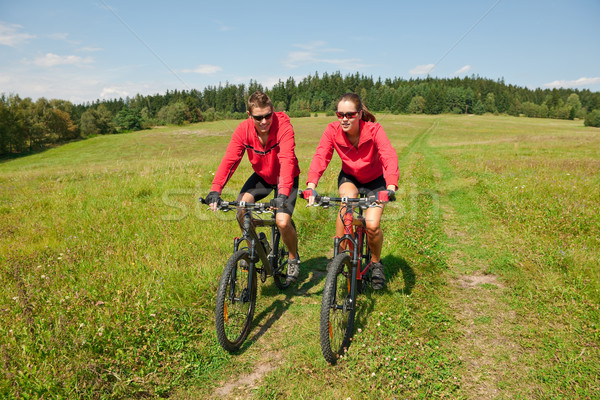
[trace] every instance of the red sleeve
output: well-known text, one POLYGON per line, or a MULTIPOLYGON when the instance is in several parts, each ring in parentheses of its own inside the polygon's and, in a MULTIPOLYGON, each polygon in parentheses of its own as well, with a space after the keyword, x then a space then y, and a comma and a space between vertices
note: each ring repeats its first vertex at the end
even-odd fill
POLYGON ((234 173, 243 157, 245 150, 243 139, 245 132, 241 123, 235 130, 229 143, 225 154, 215 174, 211 187, 211 191, 215 191, 221 193, 224 187, 234 173))
POLYGON ((383 167, 383 175, 387 185, 394 185, 398 189, 399 174, 398 157, 396 152, 382 127, 379 124, 374 136, 375 143, 378 151, 380 161, 383 167))
POLYGON ((278 193, 289 196, 293 187, 294 177, 295 179, 294 173, 296 169, 297 161, 295 154, 295 141, 293 128, 288 119, 280 121, 279 133, 278 131, 280 149, 278 155, 280 169, 278 183, 278 193))
POLYGON ((320 178, 330 162, 334 151, 334 143, 335 129, 329 124, 321 138, 310 166, 307 179, 307 183, 313 183, 317 185, 320 178))

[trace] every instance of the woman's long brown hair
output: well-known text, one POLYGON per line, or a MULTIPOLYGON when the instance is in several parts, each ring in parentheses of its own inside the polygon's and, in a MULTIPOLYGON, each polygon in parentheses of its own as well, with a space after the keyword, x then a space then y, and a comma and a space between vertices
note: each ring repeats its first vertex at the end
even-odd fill
POLYGON ((339 99, 337 104, 343 101, 349 101, 355 104, 357 111, 362 111, 362 115, 361 120, 368 122, 376 122, 375 116, 366 108, 357 94, 349 92, 343 95, 339 99))

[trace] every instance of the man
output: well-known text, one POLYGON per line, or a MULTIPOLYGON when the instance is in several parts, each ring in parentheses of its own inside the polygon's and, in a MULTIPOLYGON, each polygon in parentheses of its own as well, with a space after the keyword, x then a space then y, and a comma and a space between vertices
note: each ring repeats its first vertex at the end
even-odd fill
POLYGON ((280 231, 283 241, 289 252, 287 283, 295 282, 299 274, 300 262, 297 250, 297 233, 292 224, 292 215, 296 202, 300 170, 295 153, 294 131, 289 118, 284 112, 275 112, 270 98, 260 91, 256 91, 248 98, 247 109, 248 119, 238 125, 233 134, 224 156, 215 174, 210 193, 205 198, 213 211, 216 211, 222 190, 235 171, 241 161, 246 150, 254 172, 243 186, 237 199, 239 201, 254 202, 259 201, 275 190, 275 196, 271 203, 276 209, 276 223, 280 231))

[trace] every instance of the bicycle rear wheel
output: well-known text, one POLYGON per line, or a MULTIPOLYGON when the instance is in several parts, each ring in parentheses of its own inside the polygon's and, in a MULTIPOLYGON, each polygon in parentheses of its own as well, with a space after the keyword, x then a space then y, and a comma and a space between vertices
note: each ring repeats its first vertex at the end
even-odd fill
POLYGON ((249 333, 255 309, 257 289, 257 282, 256 269, 252 270, 252 276, 249 276, 250 259, 248 250, 239 250, 231 256, 226 265, 220 281, 216 300, 215 319, 217 338, 221 346, 230 353, 239 349, 249 333), (252 290, 248 287, 251 278, 252 290))
MULTIPOLYGON (((362 240, 361 238, 363 244, 361 250, 361 268, 364 268, 366 266, 370 266, 371 260, 371 252, 366 241, 367 239, 366 234, 363 230, 362 236, 362 240)), ((362 274, 362 279, 357 281, 357 293, 361 294, 365 293, 367 286, 367 282, 371 284, 371 268, 369 268, 363 276, 362 274)))
POLYGON ((275 284, 279 290, 283 290, 290 286, 290 283, 287 282, 287 273, 288 257, 289 255, 287 249, 282 245, 280 245, 278 251, 278 264, 273 276, 275 284))
POLYGON ((344 252, 337 255, 330 263, 324 289, 320 317, 320 342, 323 355, 326 360, 331 364, 335 364, 340 356, 344 354, 348 349, 353 332, 353 327, 356 309, 355 300, 351 298, 351 293, 350 289, 351 285, 352 273, 351 263, 349 254, 344 252))

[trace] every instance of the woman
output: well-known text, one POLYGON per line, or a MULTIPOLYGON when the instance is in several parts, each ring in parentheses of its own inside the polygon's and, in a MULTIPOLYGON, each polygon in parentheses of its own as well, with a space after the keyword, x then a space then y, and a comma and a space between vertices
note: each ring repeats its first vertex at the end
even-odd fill
MULTIPOLYGON (((334 148, 342 161, 342 169, 338 177, 338 188, 340 197, 358 198, 359 189, 363 188, 374 194, 381 191, 388 191, 392 196, 398 187, 399 172, 397 155, 380 124, 375 122, 375 118, 362 103, 359 96, 353 93, 346 93, 338 100, 336 113, 339 120, 328 125, 321 139, 309 168, 306 193, 309 206, 314 203, 318 181, 331 160, 334 148)), ((384 206, 369 207, 365 212, 367 239, 372 258, 372 288, 381 290, 385 285, 385 277, 381 260, 381 254, 383 239, 380 223, 384 206)), ((338 214, 336 225, 336 236, 341 237, 344 233, 343 222, 338 214)))

